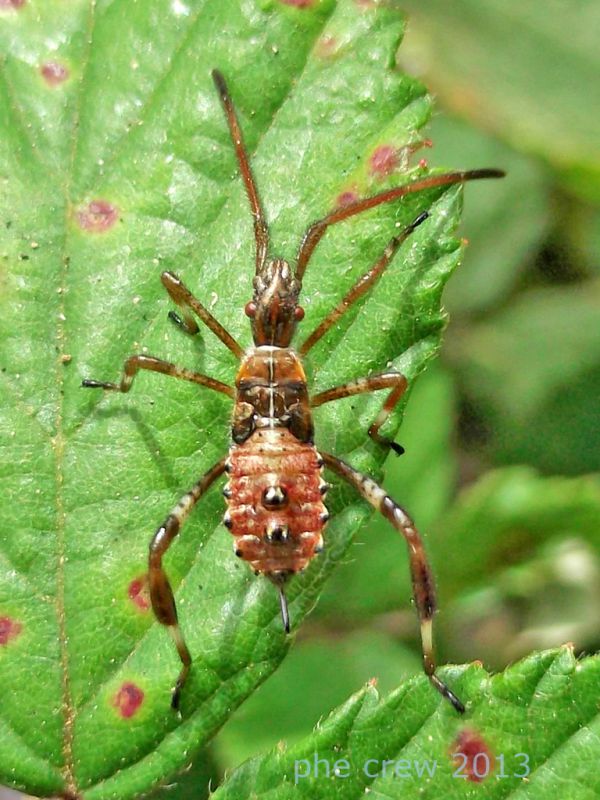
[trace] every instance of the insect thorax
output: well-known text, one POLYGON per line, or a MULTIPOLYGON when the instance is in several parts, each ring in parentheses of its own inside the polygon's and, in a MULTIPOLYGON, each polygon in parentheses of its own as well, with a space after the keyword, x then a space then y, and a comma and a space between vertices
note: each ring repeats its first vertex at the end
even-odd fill
POLYGON ((232 439, 238 444, 244 443, 255 430, 263 428, 283 427, 288 429, 297 440, 304 443, 313 443, 313 427, 304 370, 297 354, 292 349, 265 345, 249 349, 244 356, 236 380, 237 392, 232 423, 232 439))

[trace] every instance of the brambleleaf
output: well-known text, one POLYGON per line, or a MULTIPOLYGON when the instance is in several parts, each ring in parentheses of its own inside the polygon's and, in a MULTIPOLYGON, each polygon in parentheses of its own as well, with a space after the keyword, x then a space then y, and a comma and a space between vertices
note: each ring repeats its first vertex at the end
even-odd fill
MULTIPOLYGON (((230 540, 219 522, 224 507, 216 489, 204 498, 166 560, 194 665, 179 717, 170 709, 170 693, 180 665, 165 629, 153 621, 144 587, 147 541, 177 500, 227 449, 230 406, 220 395, 143 373, 128 397, 80 389, 81 378, 116 380, 126 355, 145 351, 231 382, 237 368, 230 354, 207 332, 191 341, 166 322, 169 303, 158 280, 162 269, 173 269, 245 346, 251 342, 243 308, 251 293, 253 247, 251 219, 210 71, 217 66, 229 80, 272 229, 274 251, 291 258, 307 223, 328 211, 345 191, 364 194, 414 176, 403 158, 381 159, 417 142, 431 105, 421 85, 392 67, 404 23, 396 10, 375 4, 268 0, 154 0, 142 3, 50 1, 1 5, 0 142, 0 380, 2 388, 0 468, 2 476, 0 550, 0 678, 5 689, 0 714, 0 780, 33 793, 100 800, 134 798, 185 765, 239 705, 278 665, 287 648, 273 589, 232 557, 230 540)), ((461 252, 452 234, 460 211, 460 188, 422 193, 333 229, 316 253, 305 280, 306 334, 381 252, 390 236, 427 208, 432 215, 407 242, 375 292, 314 350, 308 366, 319 389, 393 364, 412 380, 436 352, 444 322, 440 293, 461 252)), ((365 437, 382 397, 367 397, 320 411, 318 444, 377 474, 385 454, 365 437)), ((351 493, 333 489, 331 508, 339 513, 328 529, 328 551, 289 590, 293 624, 296 628, 368 511, 351 493)), ((401 408, 388 425, 391 434, 400 422, 401 408)))
POLYGON ((600 756, 597 688, 600 675, 600 658, 594 657, 577 661, 568 647, 533 655, 493 677, 477 666, 446 669, 447 680, 461 688, 462 696, 470 698, 466 717, 459 717, 433 694, 424 676, 409 680, 383 700, 371 684, 351 698, 315 728, 311 735, 289 749, 282 747, 243 763, 213 796, 215 800, 244 800, 257 797, 280 800, 295 796, 358 800, 366 795, 401 800, 444 798, 458 800, 483 796, 497 800, 535 800, 558 796, 573 800, 592 800, 600 789, 600 777, 595 766, 600 756))

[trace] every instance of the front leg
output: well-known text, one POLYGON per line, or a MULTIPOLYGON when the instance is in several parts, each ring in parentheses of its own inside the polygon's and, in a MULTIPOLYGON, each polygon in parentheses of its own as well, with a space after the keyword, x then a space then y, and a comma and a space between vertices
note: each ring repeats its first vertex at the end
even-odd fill
POLYGON ((156 532, 150 543, 149 562, 149 582, 152 607, 157 620, 162 624, 168 626, 183 665, 174 690, 171 704, 174 709, 178 709, 180 696, 191 666, 191 656, 179 627, 175 601, 172 589, 162 563, 163 557, 197 502, 212 484, 225 470, 226 459, 223 458, 201 477, 188 493, 183 496, 156 532))
POLYGON ((369 428, 368 433, 373 440, 390 448, 399 456, 404 452, 403 448, 392 440, 381 435, 379 431, 405 392, 408 384, 405 376, 397 372, 387 372, 365 378, 360 378, 322 392, 311 398, 311 407, 317 407, 326 403, 359 394, 372 392, 387 388, 392 388, 379 414, 369 428))
POLYGON ((383 515, 406 540, 408 548, 414 600, 420 620, 424 671, 437 691, 445 697, 459 713, 464 713, 465 707, 461 701, 440 678, 435 675, 435 662, 433 646, 432 625, 436 604, 433 576, 427 560, 422 540, 413 522, 403 509, 394 502, 381 487, 369 478, 334 456, 322 453, 324 464, 349 483, 376 509, 383 515))
POLYGON ((128 393, 139 370, 147 370, 156 372, 180 379, 192 382, 220 392, 230 397, 234 397, 234 388, 208 376, 175 365, 171 363, 151 356, 141 355, 133 355, 126 360, 123 367, 123 373, 119 383, 103 382, 91 379, 84 379, 81 385, 85 388, 101 388, 105 390, 128 393))
POLYGON ((194 296, 174 273, 166 271, 161 274, 161 282, 173 300, 178 306, 182 313, 182 318, 172 311, 168 313, 169 318, 182 328, 187 334, 194 335, 199 332, 199 328, 193 316, 192 312, 213 332, 238 359, 242 358, 243 350, 232 336, 216 319, 200 301, 194 296))

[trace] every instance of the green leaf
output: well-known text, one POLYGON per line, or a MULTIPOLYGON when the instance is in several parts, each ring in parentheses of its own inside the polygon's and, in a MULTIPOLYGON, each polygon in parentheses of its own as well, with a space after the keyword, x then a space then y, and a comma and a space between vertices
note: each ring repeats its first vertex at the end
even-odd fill
POLYGON ((411 19, 411 34, 403 59, 421 65, 429 83, 446 106, 507 140, 515 149, 540 156, 559 172, 569 187, 581 196, 596 200, 600 197, 600 158, 597 144, 600 137, 600 117, 591 111, 600 104, 600 86, 596 78, 600 67, 596 33, 600 22, 600 8, 594 0, 569 0, 565 2, 523 3, 518 0, 459 0, 450 4, 441 0, 423 3, 418 0, 406 0, 403 7, 415 15, 411 19))
MULTIPOLYGON (((0 546, 0 675, 4 688, 0 732, 0 780, 41 795, 68 794, 94 800, 135 797, 184 766, 248 695, 275 669, 287 650, 273 587, 255 577, 231 555, 231 541, 219 523, 224 506, 216 488, 205 497, 167 558, 183 629, 195 661, 179 718, 168 706, 179 662, 166 630, 155 622, 140 591, 145 576, 148 539, 184 491, 227 450, 230 404, 205 390, 142 373, 128 397, 80 389, 82 377, 113 381, 130 352, 145 351, 232 382, 237 364, 208 332, 192 342, 166 322, 169 303, 158 281, 161 269, 174 269, 245 346, 251 342, 243 307, 251 294, 253 259, 252 221, 210 71, 219 66, 230 83, 273 232, 273 252, 292 258, 307 223, 328 211, 343 191, 366 193, 411 178, 400 169, 380 184, 368 166, 381 143, 401 148, 417 140, 431 105, 421 85, 392 68, 403 25, 396 10, 356 3, 210 0, 134 3, 49 0, 1 7, 0 45, 5 56, 0 79, 0 378, 5 400, 0 411, 2 496, 0 546)), ((382 251, 390 236, 427 208, 432 215, 407 242, 375 292, 315 349, 308 365, 318 390, 392 364, 413 379, 436 352, 444 321, 439 295, 461 252, 452 234, 460 211, 460 188, 424 192, 331 231, 318 250, 305 279, 305 336, 382 251)), ((366 396, 318 413, 319 444, 377 475, 385 454, 365 434, 383 400, 366 396)), ((339 514, 328 529, 328 551, 289 589, 293 624, 296 628, 369 511, 350 491, 334 487, 330 508, 339 514)), ((400 408, 388 425, 392 435, 402 417, 400 408)))
POLYGON ((366 796, 409 799, 442 797, 452 799, 481 797, 529 800, 559 796, 571 800, 592 800, 600 790, 598 770, 600 721, 597 706, 597 688, 600 675, 600 659, 596 657, 577 661, 569 647, 535 654, 493 677, 480 667, 446 669, 447 679, 470 700, 466 717, 459 717, 434 694, 424 677, 412 679, 381 701, 373 685, 354 695, 300 743, 288 748, 282 746, 241 766, 214 795, 214 800, 243 800, 256 797, 283 799, 296 796, 354 800, 366 796))

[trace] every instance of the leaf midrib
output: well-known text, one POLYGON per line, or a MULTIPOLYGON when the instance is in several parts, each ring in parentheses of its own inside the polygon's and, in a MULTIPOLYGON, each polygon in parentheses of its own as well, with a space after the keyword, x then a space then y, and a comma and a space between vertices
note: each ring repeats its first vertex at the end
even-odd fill
POLYGON ((56 434, 51 440, 55 459, 56 505, 57 577, 56 609, 59 634, 59 648, 61 665, 63 729, 63 742, 62 747, 64 762, 62 769, 66 790, 74 796, 78 794, 73 753, 75 712, 70 682, 69 659, 65 612, 65 581, 66 517, 64 501, 64 487, 63 456, 66 443, 63 428, 64 392, 64 366, 62 358, 65 354, 65 307, 71 207, 71 190, 79 143, 78 131, 82 105, 92 51, 94 31, 96 20, 96 0, 89 0, 87 35, 87 50, 78 85, 77 98, 72 125, 72 143, 69 167, 64 192, 64 230, 62 246, 60 284, 60 309, 56 323, 56 346, 57 354, 55 362, 56 384, 58 388, 55 430, 56 434))

